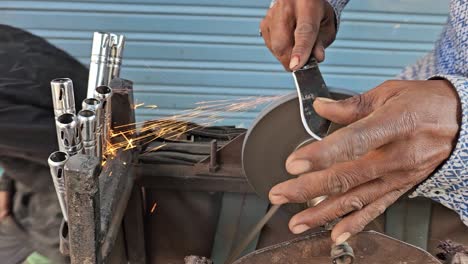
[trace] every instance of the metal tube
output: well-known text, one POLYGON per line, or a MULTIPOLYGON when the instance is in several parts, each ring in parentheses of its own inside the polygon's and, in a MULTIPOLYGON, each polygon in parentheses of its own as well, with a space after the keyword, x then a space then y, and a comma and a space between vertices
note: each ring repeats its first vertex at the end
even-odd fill
POLYGON ((111 40, 111 34, 103 32, 94 32, 91 56, 88 84, 87 97, 90 98, 94 96, 94 92, 97 87, 103 85, 108 85, 109 75, 109 70, 108 63, 111 48, 110 44, 111 40))
POLYGON ((52 98, 55 118, 59 116, 66 113, 75 114, 76 112, 75 105, 75 101, 73 87, 73 83, 71 79, 67 78, 59 78, 51 81, 52 98))
POLYGON ((102 145, 102 152, 104 156, 106 154, 107 146, 110 142, 111 121, 112 119, 111 103, 112 89, 107 86, 100 86, 95 89, 94 97, 101 101, 101 110, 99 118, 101 120, 97 122, 99 122, 100 126, 97 130, 102 131, 101 139, 102 145))
POLYGON ((48 162, 55 189, 57 194, 61 210, 65 221, 68 221, 68 216, 66 198, 65 186, 64 173, 64 167, 69 158, 68 153, 60 151, 56 151, 51 154, 48 159, 48 162))
POLYGON ((80 152, 82 148, 81 136, 79 132, 78 122, 75 115, 66 113, 59 116, 56 120, 57 134, 59 146, 59 150, 65 152, 69 155, 72 156, 80 152))
POLYGON ((111 47, 110 53, 108 61, 109 72, 109 76, 108 83, 105 85, 109 85, 112 79, 120 77, 120 72, 122 61, 122 57, 125 44, 125 36, 123 35, 111 34, 111 39, 110 43, 111 47))
POLYGON ((103 109, 102 108, 102 104, 100 100, 95 98, 88 98, 83 101, 82 105, 82 109, 85 110, 89 110, 94 112, 95 113, 95 117, 96 123, 95 121, 96 139, 96 158, 97 156, 101 162, 102 159, 102 144, 102 135, 103 131, 102 130, 103 118, 104 118, 102 114, 103 109))
POLYGON ((94 111, 88 110, 81 110, 78 114, 79 126, 83 147, 83 154, 97 157, 96 144, 97 146, 96 133, 96 116, 94 111))
MULTIPOLYGON (((95 112, 96 113, 101 106, 101 102, 99 99, 93 98, 88 98, 84 100, 83 99, 82 105, 82 109, 85 110, 90 110, 95 112)), ((94 94, 93 95, 94 97, 94 94)))

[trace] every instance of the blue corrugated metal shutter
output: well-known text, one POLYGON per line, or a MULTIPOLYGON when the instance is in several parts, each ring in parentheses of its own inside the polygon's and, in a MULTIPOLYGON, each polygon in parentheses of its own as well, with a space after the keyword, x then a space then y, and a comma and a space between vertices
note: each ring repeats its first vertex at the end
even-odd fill
MULTIPOLYGON (((192 107, 196 101, 236 98, 242 96, 283 94, 294 91, 292 77, 286 73, 269 53, 258 34, 258 25, 269 4, 269 0, 136 0, 30 1, 0 1, 0 22, 20 27, 44 37, 87 64, 90 53, 92 32, 98 30, 124 33, 128 38, 122 77, 135 81, 136 99, 140 102, 159 105, 157 110, 142 109, 137 111, 139 120, 171 115, 176 111, 192 107)), ((440 32, 448 11, 448 0, 355 0, 345 9, 338 39, 328 51, 327 60, 322 67, 327 83, 331 86, 364 91, 397 74, 403 66, 413 62, 430 49, 440 32)), ((256 111, 241 113, 227 113, 225 123, 246 125, 256 116, 256 111)))

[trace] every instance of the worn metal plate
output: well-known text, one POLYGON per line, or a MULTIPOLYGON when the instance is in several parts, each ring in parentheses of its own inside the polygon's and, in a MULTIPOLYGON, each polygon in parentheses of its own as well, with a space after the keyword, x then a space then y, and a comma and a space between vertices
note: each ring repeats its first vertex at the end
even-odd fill
MULTIPOLYGON (((355 259, 355 264, 393 264, 397 263, 414 264, 441 264, 441 262, 424 250, 374 231, 363 231, 348 240, 350 246, 354 249, 355 259)), ((234 264, 268 264, 272 263, 291 264, 331 264, 330 251, 332 244, 329 232, 320 232, 314 234, 289 241, 255 251, 237 260, 234 264)))
MULTIPOLYGON (((243 143, 242 158, 243 169, 249 183, 258 195, 267 199, 269 191, 274 185, 292 178, 293 176, 287 173, 285 166, 285 162, 288 156, 297 148, 305 142, 309 143, 314 140, 305 129, 302 123, 299 108, 299 101, 296 93, 292 93, 283 97, 270 105, 261 112, 248 131, 243 143)), ((353 95, 356 93, 344 90, 331 89, 331 96, 335 99, 342 99, 353 95)), ((290 205, 286 208, 292 212, 297 212, 305 208, 305 205, 290 205)))

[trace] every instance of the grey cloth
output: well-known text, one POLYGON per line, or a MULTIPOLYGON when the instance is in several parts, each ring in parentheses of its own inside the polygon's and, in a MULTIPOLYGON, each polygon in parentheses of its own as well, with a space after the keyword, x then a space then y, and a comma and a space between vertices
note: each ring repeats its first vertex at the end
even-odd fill
POLYGON ((57 145, 50 85, 51 79, 66 77, 70 78, 74 81, 76 105, 80 106, 86 94, 88 70, 76 60, 64 52, 41 38, 19 29, 4 25, 0 25, 0 54, 2 58, 0 62, 0 167, 4 167, 5 173, 12 182, 1 183, 10 185, 14 183, 12 217, 0 223, 0 262, 9 264, 17 262, 19 258, 24 258, 32 251, 36 251, 57 263, 68 262, 59 254, 59 228, 62 217, 47 163, 48 154, 58 149, 57 145))
POLYGON ((58 250, 59 244, 59 229, 62 217, 55 192, 39 192, 39 193, 27 191, 28 188, 19 183, 15 185, 16 192, 14 197, 13 210, 13 215, 0 222, 0 257, 1 263, 6 263, 10 264, 21 263, 33 252, 37 252, 47 257, 54 263, 69 263, 68 258, 62 256, 58 250))

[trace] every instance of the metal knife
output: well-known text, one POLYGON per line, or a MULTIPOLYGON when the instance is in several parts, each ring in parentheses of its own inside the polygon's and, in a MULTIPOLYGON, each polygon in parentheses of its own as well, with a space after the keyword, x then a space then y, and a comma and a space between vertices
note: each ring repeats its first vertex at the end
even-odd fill
POLYGON ((319 69, 318 64, 315 58, 311 57, 307 63, 301 68, 293 72, 292 74, 294 78, 299 99, 301 119, 304 127, 311 136, 317 140, 321 140, 327 133, 330 126, 330 121, 318 115, 313 107, 314 100, 318 97, 323 97, 330 98, 330 94, 319 69))

